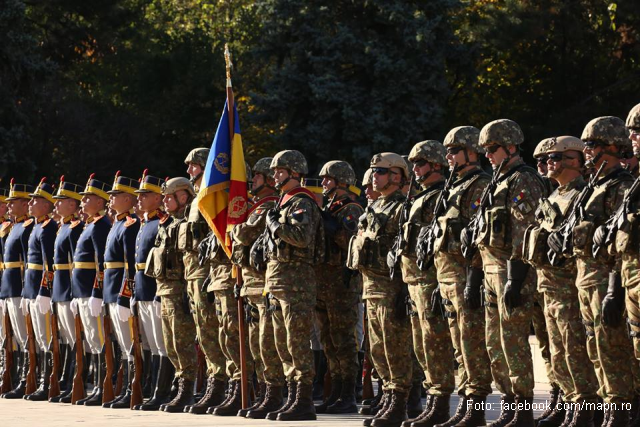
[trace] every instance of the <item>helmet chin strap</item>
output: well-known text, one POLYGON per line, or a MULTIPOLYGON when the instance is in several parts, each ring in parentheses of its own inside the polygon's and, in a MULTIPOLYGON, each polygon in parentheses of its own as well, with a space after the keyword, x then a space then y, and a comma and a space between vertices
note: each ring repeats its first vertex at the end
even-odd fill
POLYGON ((465 161, 464 165, 458 165, 461 166, 465 166, 478 165, 479 163, 478 161, 472 162, 469 157, 467 148, 466 148, 463 150, 465 161))
POLYGON ((191 184, 195 185, 199 178, 203 176, 203 170, 201 170, 201 172, 197 175, 191 178, 190 179, 191 184))

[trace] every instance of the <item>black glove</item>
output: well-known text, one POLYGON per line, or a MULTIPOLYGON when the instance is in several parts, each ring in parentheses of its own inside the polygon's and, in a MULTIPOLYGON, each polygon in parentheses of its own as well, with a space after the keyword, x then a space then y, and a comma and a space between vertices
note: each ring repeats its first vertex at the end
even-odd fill
POLYGON ((481 268, 473 267, 467 267, 467 276, 466 285, 464 291, 464 300, 468 309, 477 309, 481 307, 482 301, 481 295, 484 276, 484 272, 481 268))
POLYGON ((272 236, 275 237, 277 232, 281 225, 279 222, 279 213, 274 209, 272 209, 267 212, 266 217, 266 224, 272 236))
POLYGON ((234 298, 237 300, 239 300, 241 295, 241 286, 240 286, 236 283, 234 286, 234 298))
POLYGON ((443 300, 440 291, 440 289, 439 284, 433 291, 431 295, 431 312, 434 313, 443 313, 443 300))
POLYGON ((547 241, 547 243, 549 247, 552 251, 558 255, 562 254, 563 244, 563 236, 559 233, 554 231, 549 234, 547 241))
POLYGON ((599 251, 597 250, 606 246, 607 229, 605 225, 600 225, 602 226, 597 227, 594 233, 593 240, 593 245, 592 252, 595 254, 599 251))
POLYGON ((507 282, 505 286, 503 296, 506 308, 510 310, 517 308, 521 305, 521 289, 530 267, 521 260, 507 260, 507 282))
POLYGON ((621 324, 622 320, 622 316, 625 304, 625 299, 624 290, 622 286, 620 273, 615 271, 609 273, 609 282, 606 294, 602 302, 602 321, 604 325, 615 328, 621 324))
POLYGON ((208 259, 210 254, 211 236, 213 236, 213 232, 211 232, 206 238, 202 240, 198 246, 198 260, 199 266, 204 266, 208 259))
POLYGON ((403 283, 400 290, 396 295, 395 302, 396 316, 398 320, 406 320, 408 313, 408 302, 409 294, 407 285, 403 283))

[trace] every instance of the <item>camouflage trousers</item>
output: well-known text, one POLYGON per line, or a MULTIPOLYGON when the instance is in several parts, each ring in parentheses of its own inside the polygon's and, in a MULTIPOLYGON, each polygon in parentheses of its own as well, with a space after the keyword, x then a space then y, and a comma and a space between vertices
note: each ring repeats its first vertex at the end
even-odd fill
POLYGON ((267 309, 264 296, 249 296, 245 298, 251 305, 257 308, 258 315, 256 320, 249 325, 249 339, 251 352, 255 363, 258 381, 274 386, 284 386, 284 375, 281 361, 276 348, 274 337, 272 315, 267 309))
POLYGON ((328 301, 317 300, 316 307, 316 316, 320 329, 320 340, 323 346, 332 378, 339 378, 345 381, 355 381, 358 374, 359 365, 358 358, 358 347, 356 341, 356 326, 358 322, 358 295, 354 292, 345 292, 341 295, 336 295, 328 301))
POLYGON ((464 283, 441 284, 440 291, 444 302, 456 356, 459 364, 458 375, 460 377, 459 394, 479 396, 486 396, 492 393, 491 382, 492 382, 490 361, 487 352, 484 332, 485 328, 485 314, 482 308, 472 309, 467 308, 464 302, 464 283))
POLYGON ((573 292, 562 292, 544 291, 544 311, 549 339, 551 360, 555 380, 564 393, 564 400, 568 402, 595 402, 597 398, 597 381, 594 370, 587 353, 585 332, 580 315, 580 308, 577 299, 577 292, 574 288, 573 292))
POLYGON ((630 335, 632 339, 635 357, 640 361, 640 284, 633 286, 626 287, 626 295, 625 304, 628 317, 627 321, 629 325, 630 335))
POLYGON ((272 314, 274 338, 278 354, 282 363, 284 374, 288 382, 294 381, 307 385, 312 384, 315 374, 312 351, 310 345, 310 338, 314 320, 313 312, 316 301, 315 287, 310 290, 304 287, 293 290, 281 290, 273 291, 270 301, 276 307, 272 314))
POLYGON ((633 395, 633 375, 632 364, 637 361, 633 356, 633 347, 627 335, 626 325, 622 324, 617 327, 605 326, 602 322, 602 300, 606 294, 608 284, 606 280, 600 284, 586 288, 578 288, 581 315, 586 328, 587 352, 594 367, 600 388, 598 394, 608 403, 630 402, 633 395))
POLYGON ((175 377, 191 381, 195 381, 196 375, 196 354, 194 346, 194 339, 196 336, 196 329, 193 318, 190 313, 186 313, 184 307, 182 294, 172 294, 168 295, 163 295, 161 299, 161 308, 163 339, 167 350, 167 356, 175 368, 175 377))
POLYGON ((511 312, 506 309, 503 300, 504 285, 507 281, 506 269, 502 269, 495 265, 484 266, 485 278, 485 299, 486 303, 485 318, 485 338, 490 361, 492 375, 497 388, 502 394, 526 397, 533 397, 534 380, 533 375, 533 364, 531 350, 528 339, 530 330, 533 301, 533 296, 525 293, 521 296, 522 304, 511 312))
POLYGON ((555 377, 554 370, 552 366, 550 347, 550 339, 545 319, 544 306, 544 294, 534 290, 535 298, 532 313, 532 322, 534 331, 541 353, 545 366, 547 377, 551 386, 559 386, 558 381, 555 377))
POLYGON ((395 296, 390 296, 383 298, 370 298, 366 300, 366 306, 368 321, 368 332, 370 348, 370 356, 378 375, 383 381, 383 390, 399 390, 405 392, 409 392, 412 382, 412 365, 410 361, 412 349, 412 339, 410 322, 405 313, 399 313, 395 305, 395 296))
MULTIPOLYGON (((226 369, 228 377, 233 380, 241 380, 241 362, 240 349, 241 341, 240 339, 238 309, 238 301, 235 297, 233 288, 223 290, 218 290, 214 291, 215 297, 216 315, 218 316, 219 330, 218 328, 220 346, 226 360, 226 369)), ((241 344, 245 346, 247 372, 253 373, 253 361, 249 354, 248 341, 241 344)))
POLYGON ((204 279, 187 280, 187 289, 191 304, 192 312, 195 323, 198 341, 205 356, 207 365, 207 377, 211 377, 223 381, 227 379, 226 368, 226 359, 220 346, 219 337, 219 322, 215 312, 215 308, 214 304, 210 303, 207 298, 207 293, 201 290, 204 279))
POLYGON ((452 345, 452 341, 447 321, 440 312, 436 313, 432 312, 431 296, 437 287, 437 283, 417 283, 408 285, 409 294, 411 299, 412 309, 410 314, 413 340, 413 348, 425 376, 424 387, 430 395, 451 395, 455 386, 455 377, 451 357, 454 353, 452 345))

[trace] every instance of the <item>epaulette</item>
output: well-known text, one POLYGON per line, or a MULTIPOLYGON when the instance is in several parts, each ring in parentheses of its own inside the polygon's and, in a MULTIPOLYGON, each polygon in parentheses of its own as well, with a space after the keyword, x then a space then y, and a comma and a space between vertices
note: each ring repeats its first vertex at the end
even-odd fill
POLYGON ((50 218, 46 220, 42 223, 42 228, 44 228, 53 220, 50 218))
POLYGON ((8 234, 11 229, 11 225, 14 224, 10 221, 6 221, 4 222, 3 222, 1 227, 0 230, 0 237, 4 237, 8 234))
POLYGON ((80 220, 75 220, 70 222, 70 226, 68 226, 72 229, 76 227, 77 226, 83 222, 80 220))
POLYGON ((131 226, 137 222, 137 218, 131 217, 132 216, 127 216, 127 218, 125 222, 124 227, 127 228, 131 226))
POLYGON ((171 217, 170 215, 167 215, 160 218, 159 223, 162 224, 163 224, 168 221, 171 217))
POLYGON ((26 220, 21 224, 23 224, 23 228, 26 228, 31 225, 34 221, 34 219, 32 218, 30 218, 26 220))

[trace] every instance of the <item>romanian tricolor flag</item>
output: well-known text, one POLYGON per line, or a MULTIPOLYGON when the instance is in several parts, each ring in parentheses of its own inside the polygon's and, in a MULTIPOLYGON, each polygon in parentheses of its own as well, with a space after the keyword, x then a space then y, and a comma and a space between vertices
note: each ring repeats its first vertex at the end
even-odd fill
POLYGON ((248 206, 246 172, 241 135, 237 111, 233 102, 233 94, 228 86, 228 97, 211 148, 198 196, 198 206, 201 213, 211 227, 219 241, 224 243, 223 247, 227 255, 231 257, 231 240, 228 233, 235 224, 243 223, 246 219, 248 206))

